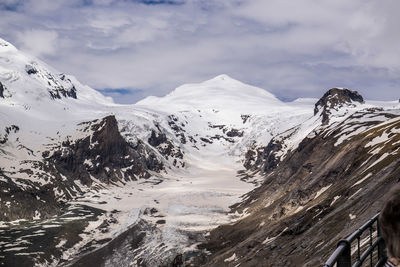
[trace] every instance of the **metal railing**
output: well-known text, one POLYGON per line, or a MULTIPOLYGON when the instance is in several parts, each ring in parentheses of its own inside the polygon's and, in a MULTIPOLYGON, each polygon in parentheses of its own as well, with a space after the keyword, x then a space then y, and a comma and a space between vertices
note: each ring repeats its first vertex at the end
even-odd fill
MULTIPOLYGON (((323 266, 324 267, 332 267, 336 265, 338 267, 358 267, 362 265, 367 259, 369 256, 369 262, 371 267, 374 266, 379 267, 384 265, 387 259, 386 250, 385 244, 383 239, 380 234, 378 216, 379 218, 379 213, 378 213, 357 230, 351 234, 345 239, 339 241, 337 247, 337 248, 323 266), (361 237, 366 230, 370 229, 369 230, 369 246, 365 250, 361 255, 361 248, 364 244, 361 244, 361 237), (352 264, 352 248, 352 242, 357 241, 356 248, 358 253, 353 257, 355 261, 353 265, 352 264), (373 265, 374 253, 374 248, 377 248, 377 255, 376 259, 377 261, 376 265, 373 265), (376 237, 375 241, 373 240, 374 226, 376 222, 376 237)), ((368 235, 366 238, 368 239, 368 235)))

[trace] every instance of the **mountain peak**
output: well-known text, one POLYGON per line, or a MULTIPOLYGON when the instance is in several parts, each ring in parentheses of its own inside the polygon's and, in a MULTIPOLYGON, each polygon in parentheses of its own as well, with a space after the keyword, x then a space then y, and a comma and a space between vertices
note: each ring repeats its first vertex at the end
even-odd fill
POLYGON ((157 106, 161 105, 185 107, 185 108, 189 107, 201 109, 236 109, 240 106, 246 109, 265 109, 266 106, 273 107, 284 105, 282 102, 277 99, 274 95, 263 89, 243 83, 225 74, 221 74, 211 79, 200 83, 186 84, 178 87, 170 93, 163 97, 149 97, 136 103, 140 105, 146 105, 157 106))
POLYGON ((233 78, 226 74, 223 74, 219 75, 213 78, 206 81, 204 82, 236 82, 241 83, 241 82, 233 78))
POLYGON ((1 38, 0 39, 0 52, 17 51, 17 48, 10 43, 1 38))
POLYGON ((180 87, 185 87, 188 85, 202 85, 215 88, 219 88, 221 90, 227 90, 231 91, 236 90, 239 88, 244 88, 242 87, 250 86, 238 80, 233 78, 230 76, 226 74, 220 74, 222 75, 215 76, 215 77, 197 84, 185 84, 180 87))
POLYGON ((321 111, 322 121, 323 124, 327 124, 329 121, 329 115, 332 114, 332 111, 337 111, 344 107, 354 107, 358 104, 363 104, 364 100, 362 96, 356 91, 351 90, 346 88, 339 88, 335 87, 337 88, 332 88, 325 93, 318 101, 315 105, 314 111, 314 115, 316 115, 321 111))
POLYGON ((79 95, 79 101, 84 100, 92 103, 94 98, 99 102, 109 102, 106 98, 98 92, 93 89, 79 83, 74 77, 60 73, 45 63, 19 50, 12 44, 0 38, 0 58, 3 58, 0 62, 0 98, 12 98, 10 101, 18 103, 25 106, 37 106, 38 103, 43 101, 64 100, 68 98, 77 99, 79 95))

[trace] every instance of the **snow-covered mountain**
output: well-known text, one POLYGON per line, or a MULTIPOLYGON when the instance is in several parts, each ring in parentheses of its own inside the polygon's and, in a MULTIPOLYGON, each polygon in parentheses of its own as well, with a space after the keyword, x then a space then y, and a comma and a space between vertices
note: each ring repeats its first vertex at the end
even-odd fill
POLYGON ((234 79, 224 74, 199 84, 187 84, 179 87, 164 97, 148 97, 137 104, 162 108, 162 109, 174 107, 177 110, 196 108, 202 110, 219 110, 228 111, 236 113, 245 112, 265 113, 280 109, 286 106, 283 102, 279 101, 275 96, 263 89, 248 85, 234 79), (245 104, 238 110, 238 103, 245 104))
MULTIPOLYGON (((180 86, 164 97, 149 97, 133 105, 120 105, 89 87, 81 84, 73 77, 61 73, 42 62, 19 51, 9 43, 0 39, 0 200, 0 261, 8 266, 55 266, 61 264, 80 266, 140 265, 149 266, 172 265, 176 266, 201 252, 196 244, 204 241, 210 230, 220 225, 252 217, 260 200, 256 197, 264 190, 273 172, 285 165, 298 150, 314 138, 324 136, 336 142, 334 146, 339 148, 354 136, 370 130, 375 117, 379 118, 375 124, 396 121, 399 107, 397 102, 365 102, 358 93, 345 89, 333 88, 318 101, 314 99, 300 99, 289 103, 281 101, 265 90, 242 83, 226 75, 221 75, 205 82, 180 86), (243 200, 234 213, 229 213, 229 206, 243 200), (247 199, 241 197, 248 192, 247 199)), ((217 266, 230 263, 226 261, 219 261, 217 266)), ((282 192, 274 185, 278 197, 282 192)), ((305 203, 292 206, 298 208, 305 203)))

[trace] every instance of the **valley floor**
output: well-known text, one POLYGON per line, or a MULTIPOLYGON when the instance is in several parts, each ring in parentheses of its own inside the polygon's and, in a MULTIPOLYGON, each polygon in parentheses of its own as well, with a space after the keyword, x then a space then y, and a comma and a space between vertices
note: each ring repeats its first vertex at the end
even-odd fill
MULTIPOLYGON (((140 232, 147 232, 147 237, 141 240, 140 247, 132 250, 131 261, 143 261, 150 264, 173 257, 179 254, 189 254, 196 250, 195 245, 203 240, 208 231, 220 225, 232 222, 246 214, 229 214, 229 206, 239 201, 241 196, 254 188, 254 184, 242 181, 237 176, 238 166, 221 165, 222 157, 218 163, 218 157, 213 156, 208 162, 204 160, 202 165, 194 164, 188 169, 172 174, 156 174, 148 179, 144 179, 124 184, 111 185, 100 190, 87 192, 68 205, 63 214, 45 222, 39 220, 32 222, 21 221, 2 225, 0 229, 2 233, 2 242, 0 248, 5 253, 16 253, 12 258, 21 263, 27 263, 18 266, 29 266, 33 262, 45 266, 70 262, 92 251, 100 248, 126 231, 133 228, 138 224, 146 223, 146 230, 140 228, 140 232), (13 243, 6 240, 17 240, 13 243), (38 242, 41 246, 37 247, 38 242)), ((116 255, 104 255, 104 261, 116 260, 116 255)))

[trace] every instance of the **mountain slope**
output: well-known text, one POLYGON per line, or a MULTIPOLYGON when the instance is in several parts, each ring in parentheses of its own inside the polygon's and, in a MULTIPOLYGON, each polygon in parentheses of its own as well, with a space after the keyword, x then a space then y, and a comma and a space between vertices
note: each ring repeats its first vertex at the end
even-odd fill
POLYGON ((377 108, 366 108, 351 113, 341 121, 327 125, 322 122, 314 128, 298 143, 288 141, 296 135, 289 135, 283 144, 273 140, 258 156, 254 165, 250 166, 251 172, 260 171, 266 176, 263 184, 248 194, 245 200, 232 208, 239 212, 246 210, 247 217, 232 224, 219 227, 212 231, 207 243, 203 245, 211 254, 198 262, 206 266, 300 266, 315 266, 322 265, 334 248, 338 241, 359 227, 380 209, 384 195, 398 180, 400 173, 400 112, 398 108, 385 110, 377 108), (293 145, 280 157, 276 157, 286 143, 293 145))

